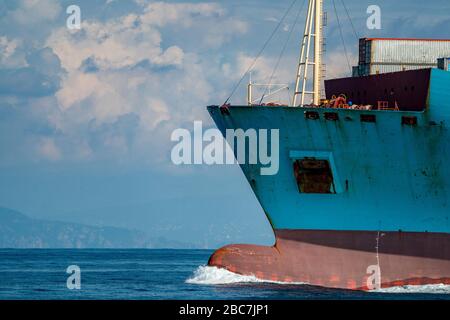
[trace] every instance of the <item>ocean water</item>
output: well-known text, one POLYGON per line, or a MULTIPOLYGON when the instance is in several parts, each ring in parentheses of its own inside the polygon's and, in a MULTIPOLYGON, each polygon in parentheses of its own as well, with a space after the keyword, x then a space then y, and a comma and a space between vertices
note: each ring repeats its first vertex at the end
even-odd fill
POLYGON ((356 292, 315 287, 304 284, 288 284, 263 282, 253 277, 244 277, 219 269, 205 266, 212 251, 206 250, 0 250, 0 299, 124 299, 138 300, 143 299, 221 299, 225 300, 248 299, 425 299, 443 299, 450 300, 450 286, 443 285, 394 288, 380 292, 356 292), (71 265, 78 265, 81 270, 81 290, 71 290, 67 289, 67 277, 66 268, 71 265))

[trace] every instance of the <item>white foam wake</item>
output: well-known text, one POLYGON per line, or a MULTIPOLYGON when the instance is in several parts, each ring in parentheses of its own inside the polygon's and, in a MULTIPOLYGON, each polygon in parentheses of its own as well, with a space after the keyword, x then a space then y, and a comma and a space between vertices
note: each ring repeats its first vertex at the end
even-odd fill
MULTIPOLYGON (((194 272, 193 276, 186 280, 186 283, 190 284, 205 285, 217 285, 255 283, 264 283, 290 285, 304 285, 307 283, 302 283, 282 282, 258 279, 255 275, 248 276, 240 275, 221 268, 206 266, 199 266, 194 272)), ((439 284, 435 285, 410 285, 379 289, 370 291, 374 293, 415 294, 419 293, 422 294, 450 294, 450 285, 439 284)))
POLYGON ((403 294, 407 293, 436 294, 450 294, 450 285, 440 284, 434 285, 410 285, 394 287, 380 289, 371 291, 371 292, 384 293, 396 293, 403 294))
POLYGON ((266 283, 279 284, 300 285, 305 283, 292 283, 272 281, 266 280, 262 280, 253 275, 249 276, 240 275, 229 271, 225 269, 215 267, 207 266, 199 266, 194 272, 193 276, 185 281, 190 284, 209 285, 222 285, 226 284, 249 283, 266 283))

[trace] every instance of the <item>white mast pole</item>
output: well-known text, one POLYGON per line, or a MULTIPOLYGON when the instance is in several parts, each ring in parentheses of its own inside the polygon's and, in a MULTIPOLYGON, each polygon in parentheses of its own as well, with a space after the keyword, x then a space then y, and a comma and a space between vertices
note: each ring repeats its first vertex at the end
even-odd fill
POLYGON ((320 105, 321 83, 321 78, 322 56, 322 24, 323 20, 322 13, 323 0, 316 0, 315 17, 315 45, 314 62, 314 66, 313 103, 315 105, 320 105))
POLYGON ((252 82, 252 74, 250 71, 249 76, 248 92, 247 95, 247 102, 248 106, 252 106, 253 102, 252 104, 253 99, 252 90, 253 83, 252 82))
POLYGON ((320 104, 321 85, 321 71, 322 61, 321 57, 322 51, 322 22, 323 0, 309 0, 308 13, 305 25, 305 29, 302 43, 301 52, 297 74, 295 89, 293 100, 293 107, 297 106, 298 95, 300 95, 300 106, 305 105, 305 95, 312 95, 312 100, 313 104, 318 105, 320 104), (312 91, 308 92, 307 88, 309 65, 314 65, 313 76, 313 86, 312 91), (311 41, 311 37, 314 37, 314 62, 310 62, 311 41))
POLYGON ((297 96, 303 92, 299 92, 301 80, 303 83, 307 80, 305 78, 306 74, 305 69, 306 67, 305 56, 307 49, 309 52, 309 46, 307 47, 308 40, 310 40, 310 34, 309 30, 312 17, 312 9, 314 0, 309 0, 307 16, 305 24, 305 28, 302 42, 300 59, 297 73, 296 82, 293 100, 293 107, 297 106, 297 96), (303 72, 301 71, 303 67, 303 72))
POLYGON ((314 36, 313 31, 313 26, 314 26, 313 22, 315 11, 314 11, 316 0, 310 0, 311 2, 311 6, 309 24, 308 28, 309 28, 308 32, 307 45, 306 54, 306 58, 304 66, 303 84, 302 86, 301 101, 299 105, 304 106, 305 102, 305 98, 308 93, 307 90, 308 75, 309 71, 309 66, 314 64, 314 62, 311 62, 310 59, 311 38, 314 36))

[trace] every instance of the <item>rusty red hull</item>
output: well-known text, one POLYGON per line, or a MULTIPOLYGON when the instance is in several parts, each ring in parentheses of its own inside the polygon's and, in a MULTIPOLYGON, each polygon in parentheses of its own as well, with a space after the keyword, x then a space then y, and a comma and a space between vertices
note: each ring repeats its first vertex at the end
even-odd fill
POLYGON ((422 233, 346 231, 280 230, 276 230, 276 244, 272 247, 249 245, 235 245, 227 246, 216 251, 209 260, 209 265, 219 267, 243 275, 253 275, 262 280, 289 282, 299 282, 320 286, 358 290, 367 290, 373 288, 373 266, 377 266, 380 273, 381 287, 388 287, 406 285, 450 284, 450 235, 445 233, 422 233))

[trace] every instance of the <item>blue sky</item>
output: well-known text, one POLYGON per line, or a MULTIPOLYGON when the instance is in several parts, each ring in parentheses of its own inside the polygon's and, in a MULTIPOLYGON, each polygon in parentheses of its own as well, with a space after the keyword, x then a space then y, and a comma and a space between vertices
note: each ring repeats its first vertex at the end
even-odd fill
MULTIPOLYGON (((230 242, 271 243, 270 227, 238 166, 212 166, 176 167, 170 161, 170 134, 176 127, 192 128, 193 120, 202 120, 208 126, 213 126, 204 106, 222 103, 275 26, 291 1, 250 0, 157 2, 144 0, 34 1, 0 0, 0 205, 20 210, 34 217, 140 229, 156 235, 207 246, 230 242), (83 26, 78 32, 66 29, 66 8, 72 4, 80 5, 83 26)), ((383 1, 345 0, 359 37, 417 37, 450 38, 450 2, 445 0, 418 1, 414 0, 383 1), (373 3, 379 5, 382 11, 382 30, 366 29, 366 8, 373 3)), ((324 1, 328 12, 327 43, 327 77, 343 76, 348 74, 332 2, 324 1)), ((296 6, 254 70, 254 79, 263 81, 268 78, 303 0, 299 0, 296 6)), ((275 81, 290 83, 294 80, 300 35, 304 21, 297 25, 275 81)), ((340 1, 336 0, 350 57, 356 63, 357 41, 340 1)), ((234 98, 233 103, 244 103, 244 85, 234 98)))

